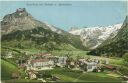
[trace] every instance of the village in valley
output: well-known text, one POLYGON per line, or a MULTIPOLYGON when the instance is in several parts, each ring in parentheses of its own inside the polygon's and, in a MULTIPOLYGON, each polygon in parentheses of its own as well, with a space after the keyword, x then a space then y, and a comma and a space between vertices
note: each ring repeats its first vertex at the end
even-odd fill
MULTIPOLYGON (((39 71, 45 71, 49 70, 47 71, 53 70, 57 68, 60 69, 58 68, 62 69, 60 68, 71 70, 81 71, 83 73, 88 73, 92 72, 97 73, 104 72, 104 70, 107 70, 112 72, 116 71, 116 67, 111 65, 109 65, 109 60, 107 58, 103 60, 96 58, 78 57, 80 58, 74 59, 67 54, 68 55, 62 56, 57 56, 53 55, 49 52, 44 52, 46 53, 40 53, 31 55, 30 54, 28 58, 23 58, 23 57, 18 60, 16 60, 16 61, 18 65, 19 69, 23 69, 24 70, 26 75, 22 78, 26 79, 35 80, 39 80, 44 82, 48 82, 45 80, 50 79, 50 81, 55 81, 60 80, 60 78, 56 76, 51 75, 47 77, 47 73, 43 73, 39 71)), ((15 72, 11 74, 13 79, 17 79, 21 78, 20 73, 15 72)), ((14 57, 10 51, 5 58, 4 56, 5 59, 10 59, 14 58, 14 57)), ((28 55, 25 51, 24 55, 28 56, 28 55)))
MULTIPOLYGON (((102 2, 101 4, 100 1, 98 6, 97 2, 94 7, 91 2, 89 7, 89 3, 83 2, 72 2, 73 5, 67 7, 63 5, 54 7, 52 6, 46 7, 39 5, 37 5, 41 7, 27 7, 28 2, 19 2, 23 4, 19 6, 19 3, 13 3, 14 7, 8 6, 10 8, 5 8, 9 3, 4 2, 2 7, 3 7, 2 11, 4 11, 3 18, 1 21, 1 83, 31 83, 54 82, 68 82, 66 83, 73 82, 93 82, 102 83, 106 82, 113 83, 125 83, 125 81, 128 81, 128 25, 127 27, 128 21, 128 16, 122 18, 121 24, 114 24, 110 26, 111 22, 106 25, 102 24, 102 22, 108 22, 114 20, 112 15, 116 15, 116 11, 112 10, 116 6, 115 2, 109 2, 108 7, 113 13, 106 14, 110 11, 103 12, 107 7, 107 4, 102 2), (96 11, 88 8, 93 8, 97 10, 98 7, 100 11, 96 11), (24 4, 25 8, 18 8, 24 4), (15 7, 20 9, 14 11, 15 7), (95 23, 97 26, 92 27, 95 23), (71 27, 75 25, 79 27, 71 27), (108 15, 110 16, 109 21, 108 19, 108 15), (45 20, 50 18, 50 21, 45 20), (53 25, 51 21, 55 22, 53 25), (105 9, 100 9, 104 7, 105 9), (88 20, 90 22, 88 25, 88 20), (100 22, 98 21, 100 18, 100 22), (10 12, 15 11, 12 13, 10 12), (59 11, 62 10, 62 12, 59 11)), ((123 10, 122 6, 125 4, 119 3, 123 5, 117 8, 123 10)), ((114 18, 121 17, 120 15, 114 18)), ((126 9, 124 6, 124 10, 126 9)))

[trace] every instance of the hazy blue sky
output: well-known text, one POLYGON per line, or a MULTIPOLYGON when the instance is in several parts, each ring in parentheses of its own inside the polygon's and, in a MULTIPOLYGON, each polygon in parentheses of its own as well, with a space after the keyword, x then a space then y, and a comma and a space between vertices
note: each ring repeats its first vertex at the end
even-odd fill
POLYGON ((106 26, 115 24, 123 22, 126 15, 126 2, 117 1, 119 2, 111 1, 89 1, 85 1, 67 2, 31 2, 19 1, 17 2, 7 1, 5 2, 0 2, 0 7, 1 17, 2 19, 4 15, 14 12, 18 8, 26 8, 27 11, 32 14, 33 17, 41 21, 43 21, 48 22, 48 23, 56 26, 60 28, 65 30, 69 30, 69 28, 74 27, 82 27, 99 26, 106 26), (35 5, 32 5, 33 4, 35 5), (63 4, 65 5, 62 5, 63 4))

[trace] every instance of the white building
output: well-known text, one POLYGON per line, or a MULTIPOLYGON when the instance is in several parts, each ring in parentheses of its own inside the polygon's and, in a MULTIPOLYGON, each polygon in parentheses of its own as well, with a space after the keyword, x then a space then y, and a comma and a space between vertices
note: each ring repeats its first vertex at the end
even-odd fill
POLYGON ((67 57, 58 57, 57 64, 55 65, 62 67, 64 67, 66 65, 67 57))
POLYGON ((97 69, 97 64, 94 62, 86 62, 87 66, 87 72, 90 72, 94 70, 95 69, 97 69))
POLYGON ((36 59, 34 60, 28 61, 27 70, 34 70, 38 71, 39 70, 43 70, 52 69, 53 66, 54 68, 54 62, 50 60, 46 59, 36 59))
POLYGON ((79 64, 81 68, 82 69, 88 71, 86 72, 90 72, 94 70, 95 69, 97 69, 97 63, 92 61, 89 62, 84 59, 79 59, 80 64, 79 62, 79 64))

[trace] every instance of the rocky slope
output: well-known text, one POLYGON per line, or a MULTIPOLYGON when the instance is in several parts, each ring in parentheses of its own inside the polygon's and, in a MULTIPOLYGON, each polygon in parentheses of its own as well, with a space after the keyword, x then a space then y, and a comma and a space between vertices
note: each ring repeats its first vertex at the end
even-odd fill
POLYGON ((68 32, 74 35, 80 35, 82 41, 85 46, 91 49, 93 49, 97 47, 98 46, 109 37, 111 36, 112 39, 115 35, 116 35, 118 31, 121 27, 122 24, 116 24, 116 25, 104 27, 98 27, 100 26, 96 27, 91 27, 79 29, 77 28, 78 29, 73 28, 68 32))

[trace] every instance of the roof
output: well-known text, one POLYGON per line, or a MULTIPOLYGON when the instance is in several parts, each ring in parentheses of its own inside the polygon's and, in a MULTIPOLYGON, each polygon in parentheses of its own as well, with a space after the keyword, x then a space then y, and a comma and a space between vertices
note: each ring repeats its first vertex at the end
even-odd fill
POLYGON ((34 55, 36 56, 51 56, 51 54, 49 53, 41 53, 39 54, 34 55))
POLYGON ((109 65, 104 65, 104 67, 111 69, 115 68, 115 66, 109 65))
POLYGON ((50 60, 46 59, 34 59, 36 60, 31 60, 31 63, 40 62, 48 62, 50 60))
POLYGON ((33 73, 38 73, 38 72, 33 70, 29 70, 26 72, 33 73))

